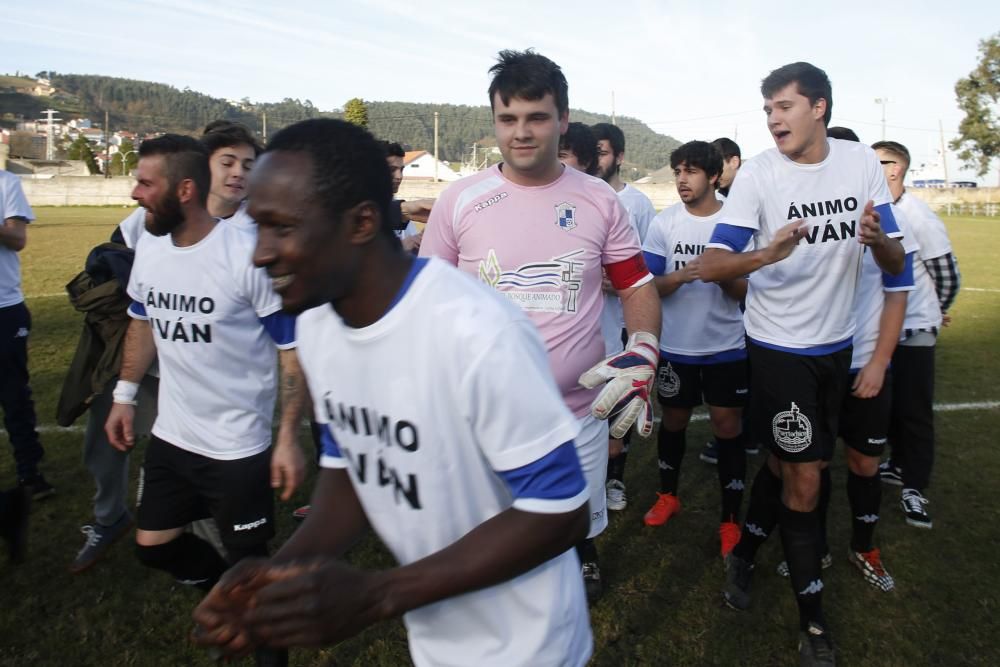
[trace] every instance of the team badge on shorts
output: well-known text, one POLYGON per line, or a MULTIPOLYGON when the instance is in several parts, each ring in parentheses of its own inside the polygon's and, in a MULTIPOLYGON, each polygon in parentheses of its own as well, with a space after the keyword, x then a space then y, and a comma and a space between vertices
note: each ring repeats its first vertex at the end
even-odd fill
POLYGON ((577 224, 575 215, 576 209, 575 205, 567 202, 563 202, 555 206, 557 217, 556 223, 562 230, 569 231, 576 228, 577 224))
POLYGON ((812 427, 808 418, 801 413, 796 403, 792 401, 790 410, 778 413, 772 420, 772 430, 774 439, 777 445, 789 453, 798 453, 807 448, 812 442, 812 427))
POLYGON ((680 388, 680 378, 674 371, 670 363, 668 362, 659 368, 657 383, 658 393, 665 398, 671 398, 678 395, 680 388))

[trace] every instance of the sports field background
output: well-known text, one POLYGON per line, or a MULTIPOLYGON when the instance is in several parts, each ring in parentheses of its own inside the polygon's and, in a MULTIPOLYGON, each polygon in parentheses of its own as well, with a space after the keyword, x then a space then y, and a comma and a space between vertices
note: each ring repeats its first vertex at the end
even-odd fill
MULTIPOLYGON (((107 560, 83 575, 70 575, 66 568, 84 541, 78 528, 92 521, 93 480, 81 463, 82 428, 66 431, 53 428, 56 400, 83 321, 64 297, 64 285, 79 271, 90 248, 107 239, 128 208, 39 208, 22 259, 25 292, 33 317, 30 357, 36 406, 47 456, 42 468, 58 494, 33 508, 28 562, 13 568, 0 553, 0 665, 211 665, 208 654, 186 642, 197 594, 138 564, 127 541, 119 542, 107 560)), ((984 406, 937 413, 938 456, 933 485, 927 492, 934 530, 926 531, 906 526, 898 506, 898 487, 884 487, 882 518, 876 539, 898 588, 887 595, 866 584, 846 559, 849 529, 842 450, 835 461, 830 540, 835 562, 824 578, 827 615, 844 665, 1000 665, 1000 556, 1000 446, 1000 408, 984 406)), ((655 442, 634 443, 626 475, 630 507, 612 516, 610 527, 598 541, 607 594, 591 611, 595 637, 595 665, 795 665, 796 615, 789 583, 773 573, 781 555, 777 536, 760 551, 750 611, 741 613, 724 608, 719 594, 724 574, 717 547, 718 491, 714 468, 697 459, 708 432, 707 423, 699 420, 688 429, 688 449, 681 478, 682 513, 659 530, 642 526, 641 516, 652 502, 656 483, 655 442)), ((943 404, 1000 402, 1000 218, 950 217, 946 219, 965 287, 952 311, 954 322, 938 343, 937 402, 943 404)), ((333 649, 293 651, 293 665, 408 665, 408 653, 400 622, 380 625, 333 649)), ((350 561, 361 567, 387 567, 393 562, 372 538, 351 552, 350 561)), ((279 541, 295 529, 289 512, 309 496, 305 488, 278 509, 279 541)), ((0 436, 0 488, 16 482, 5 433, 0 436)), ((750 462, 751 478, 762 460, 762 454, 750 462)), ((302 444, 310 457, 313 448, 303 431, 302 444)))

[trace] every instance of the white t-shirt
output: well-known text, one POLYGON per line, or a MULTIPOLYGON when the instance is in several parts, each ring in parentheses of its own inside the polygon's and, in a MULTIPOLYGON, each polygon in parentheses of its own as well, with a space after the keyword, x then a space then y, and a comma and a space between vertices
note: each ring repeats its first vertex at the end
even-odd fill
POLYGON ((942 315, 934 281, 923 262, 952 253, 952 247, 944 224, 925 202, 905 191, 896 205, 906 225, 906 231, 913 236, 919 248, 914 264, 914 278, 916 289, 909 297, 903 329, 923 329, 940 328, 942 321, 942 315))
MULTIPOLYGON (((280 311, 281 304, 265 271, 251 264, 256 237, 235 225, 220 223, 203 239, 193 246, 176 247, 169 234, 158 238, 148 233, 140 235, 127 292, 143 308, 130 308, 131 316, 151 321, 161 377, 157 418, 152 430, 156 436, 180 448, 221 461, 249 457, 269 448, 276 391, 276 346, 261 320, 280 311)), ((294 340, 286 335, 279 346, 283 349, 294 347, 294 340)))
MULTIPOLYGON (((646 238, 650 223, 656 215, 656 210, 647 196, 643 192, 626 183, 624 188, 617 193, 620 202, 627 212, 629 221, 638 234, 641 244, 646 238)), ((617 295, 604 293, 605 302, 601 317, 601 329, 605 344, 605 353, 607 357, 623 350, 621 331, 624 326, 624 320, 621 302, 617 295)))
MULTIPOLYGON (((23 192, 19 178, 0 168, 0 225, 8 218, 20 217, 29 223, 36 218, 23 192)), ((17 252, 0 243, 0 308, 11 306, 21 303, 24 299, 21 287, 20 260, 17 252)))
MULTIPOLYGON (((800 218, 806 221, 807 235, 788 258, 751 273, 746 301, 745 326, 748 335, 759 343, 791 350, 804 350, 847 345, 855 331, 853 309, 864 246, 858 242, 856 227, 867 201, 873 200, 876 207, 892 201, 879 160, 871 148, 856 142, 828 139, 829 155, 818 164, 798 164, 772 148, 746 162, 737 174, 719 220, 721 224, 751 229, 758 249, 769 245, 778 229, 800 218)), ((890 238, 902 236, 883 216, 883 227, 890 238)), ((712 242, 708 245, 734 251, 729 245, 712 242)))
MULTIPOLYGON (((897 276, 888 275, 878 267, 871 252, 866 250, 862 264, 862 270, 854 309, 856 328, 853 338, 851 371, 861 370, 872 358, 879 338, 881 318, 885 300, 885 292, 908 291, 908 300, 913 297, 914 289, 913 274, 905 272, 897 276)), ((910 232, 903 215, 895 211, 897 224, 905 236, 901 239, 905 254, 914 253, 913 261, 918 253, 918 247, 910 232)))
MULTIPOLYGON (((668 355, 680 355, 694 357, 708 357, 725 352, 745 349, 745 338, 739 301, 729 296, 716 284, 696 280, 681 286, 673 293, 661 299, 662 308, 661 351, 668 355)), ((690 214, 683 203, 678 203, 660 212, 651 223, 643 248, 651 272, 655 275, 664 275, 682 268, 688 262, 702 254, 722 213, 721 209, 711 216, 701 217, 690 214)), ((741 359, 745 354, 735 355, 741 359)))
MULTIPOLYGON (((446 548, 484 522, 511 507, 534 513, 563 513, 587 502, 587 490, 577 467, 575 487, 562 497, 514 497, 501 476, 502 472, 530 466, 578 435, 578 421, 565 407, 549 368, 545 347, 528 317, 488 288, 437 259, 419 259, 395 305, 379 321, 360 329, 348 327, 328 304, 307 311, 298 318, 298 354, 313 398, 316 418, 329 430, 321 466, 346 469, 370 524, 401 564, 408 564, 446 548), (399 350, 419 349, 401 368, 399 350)), ((578 557, 571 550, 509 581, 413 610, 404 616, 412 658, 417 665, 585 665, 593 647, 578 557)))
MULTIPOLYGON (((118 225, 127 247, 135 249, 137 245, 139 237, 146 232, 145 225, 146 209, 140 206, 134 210, 118 225)), ((248 231, 256 232, 256 224, 247 212, 248 203, 245 199, 234 214, 228 218, 223 218, 222 221, 231 224, 248 231)))

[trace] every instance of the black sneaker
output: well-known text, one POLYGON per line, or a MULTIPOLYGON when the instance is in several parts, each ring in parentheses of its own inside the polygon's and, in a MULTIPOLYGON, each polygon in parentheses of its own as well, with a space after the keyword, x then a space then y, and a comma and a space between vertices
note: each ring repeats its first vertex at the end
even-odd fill
POLYGON ((20 563, 24 561, 27 547, 28 521, 31 500, 30 491, 22 486, 3 493, 6 510, 5 515, 0 517, 0 537, 8 543, 10 562, 15 563, 20 563))
POLYGON ((582 562, 582 573, 588 604, 594 604, 601 596, 603 592, 603 588, 599 566, 596 561, 582 562))
POLYGON ((713 440, 706 443, 702 451, 699 456, 700 460, 711 465, 716 465, 718 462, 718 444, 713 440))
POLYGON ((24 478, 19 481, 20 486, 28 488, 30 490, 33 500, 38 501, 55 495, 55 488, 45 480, 44 476, 40 473, 35 473, 34 475, 24 478))
POLYGON ((746 561, 732 553, 725 557, 726 581, 722 594, 727 605, 736 610, 746 610, 750 605, 750 585, 754 568, 754 564, 746 561))
POLYGON ((919 491, 909 488, 904 488, 902 491, 900 504, 906 518, 906 523, 912 526, 916 527, 929 529, 932 528, 932 521, 925 507, 929 502, 919 491))
POLYGON ((130 531, 133 522, 130 514, 127 512, 111 526, 105 526, 98 524, 82 526, 81 531, 87 538, 85 543, 69 567, 69 571, 73 573, 80 573, 90 568, 106 555, 111 546, 130 531))
POLYGON ((894 465, 889 459, 880 464, 878 469, 880 478, 883 483, 889 484, 895 486, 903 486, 902 471, 900 467, 894 465))
POLYGON ((835 667, 835 648, 830 633, 815 623, 810 623, 806 631, 800 632, 799 651, 799 667, 835 667))

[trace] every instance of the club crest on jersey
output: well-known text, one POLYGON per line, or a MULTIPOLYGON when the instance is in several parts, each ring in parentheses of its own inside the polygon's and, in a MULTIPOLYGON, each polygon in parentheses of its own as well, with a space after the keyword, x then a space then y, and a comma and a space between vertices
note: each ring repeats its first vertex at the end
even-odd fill
POLYGON ((790 453, 798 453, 807 448, 812 443, 812 427, 808 418, 802 414, 796 403, 792 401, 790 410, 778 413, 772 420, 772 430, 775 443, 784 450, 790 453))
POLYGON ((658 393, 665 398, 671 398, 678 395, 680 388, 680 379, 673 369, 669 362, 659 368, 657 383, 658 393))
POLYGON ((576 206, 566 201, 555 206, 557 216, 556 223, 559 227, 565 231, 570 231, 576 228, 577 224, 576 219, 576 206))

